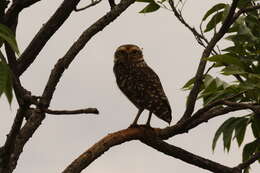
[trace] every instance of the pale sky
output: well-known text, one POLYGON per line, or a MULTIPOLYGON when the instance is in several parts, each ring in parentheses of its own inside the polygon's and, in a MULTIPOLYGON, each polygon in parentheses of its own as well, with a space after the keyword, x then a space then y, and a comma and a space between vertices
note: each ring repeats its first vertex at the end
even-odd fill
MULTIPOLYGON (((101 32, 92 38, 64 74, 55 92, 51 105, 51 109, 77 109, 91 107, 96 107, 100 110, 100 115, 81 115, 69 116, 47 115, 41 126, 26 145, 20 158, 15 173, 59 173, 79 155, 103 137, 108 134, 128 127, 135 117, 137 110, 133 105, 117 88, 113 71, 113 53, 119 45, 129 43, 138 45, 143 48, 145 60, 157 73, 160 77, 165 91, 169 99, 173 112, 173 120, 172 125, 178 121, 185 109, 185 100, 188 93, 180 89, 194 74, 203 49, 198 45, 193 36, 184 26, 179 23, 171 11, 163 9, 151 14, 141 14, 137 13, 147 4, 141 3, 135 3, 118 18, 101 32)), ((132 141, 112 148, 95 161, 82 172, 99 173, 105 172, 122 173, 136 173, 181 172, 204 173, 209 172, 158 152, 151 148, 137 141, 132 141)), ((21 78, 23 85, 35 95, 41 95, 51 70, 58 59, 62 57, 71 45, 84 30, 110 9, 108 2, 104 0, 98 5, 82 12, 73 13, 63 26, 52 38, 41 52, 35 62, 21 78)), ((231 117, 227 115, 222 118, 217 118, 205 123, 185 134, 173 137, 168 142, 196 154, 213 160, 229 166, 234 166, 241 162, 241 149, 238 149, 237 144, 233 143, 230 153, 224 153, 220 140, 213 155, 211 148, 212 140, 215 132, 225 118, 231 117)), ((49 18, 63 0, 44 0, 25 10, 20 16, 17 34, 18 44, 22 52, 40 28, 49 18)), ((216 4, 219 0, 205 0, 195 1, 189 0, 183 11, 184 16, 192 26, 198 26, 203 15, 212 5, 216 4)), ((11 108, 3 96, 0 100, 1 115, 0 120, 0 143, 3 144, 17 109, 17 103, 13 101, 11 108)), ((164 127, 168 125, 154 116, 151 123, 152 127, 164 127)), ((139 122, 144 123, 148 114, 144 111, 139 122)), ((259 165, 254 164, 252 173, 260 172, 259 165)), ((251 140, 250 135, 252 131, 248 130, 247 141, 251 140)))

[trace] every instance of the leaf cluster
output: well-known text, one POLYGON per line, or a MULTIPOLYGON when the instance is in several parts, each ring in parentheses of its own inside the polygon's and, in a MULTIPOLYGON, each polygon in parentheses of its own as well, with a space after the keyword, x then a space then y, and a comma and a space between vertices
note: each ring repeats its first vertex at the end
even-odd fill
MULTIPOLYGON (((205 60, 213 63, 213 67, 219 70, 221 75, 232 77, 236 77, 234 81, 230 83, 226 82, 218 77, 214 77, 208 74, 204 75, 203 81, 198 98, 203 100, 204 106, 217 100, 223 99, 238 93, 244 93, 236 97, 232 98, 232 102, 237 103, 243 103, 260 104, 260 19, 259 10, 255 10, 253 11, 249 11, 238 17, 234 24, 229 29, 226 39, 231 42, 230 46, 222 50, 220 54, 205 58, 205 60)), ((241 146, 244 140, 246 130, 251 128, 251 130, 255 139, 252 141, 244 145, 243 152, 243 161, 247 160, 255 153, 260 150, 260 114, 252 113, 247 115, 241 115, 237 117, 232 117, 228 119, 220 126, 216 132, 213 141, 212 148, 214 151, 218 140, 221 135, 223 136, 223 140, 224 150, 229 151, 233 140, 237 141, 238 146, 241 146)), ((215 31, 219 25, 223 23, 230 9, 230 4, 219 3, 217 4, 207 11, 202 20, 202 22, 207 22, 204 32, 215 31)), ((253 6, 255 1, 241 0, 238 4, 238 10, 253 6)), ((195 79, 191 78, 182 88, 189 91, 193 86, 195 79)), ((248 172, 249 168, 244 171, 248 172)))
MULTIPOLYGON (((8 64, 1 50, 0 48, 0 50, 0 98, 4 92, 4 94, 5 94, 10 105, 11 103, 13 97, 12 90, 12 78, 10 69, 8 64)), ((1 48, 5 42, 11 47, 13 51, 17 53, 19 56, 19 51, 15 37, 14 33, 7 27, 5 25, 1 24, 0 25, 0 47, 1 48)))

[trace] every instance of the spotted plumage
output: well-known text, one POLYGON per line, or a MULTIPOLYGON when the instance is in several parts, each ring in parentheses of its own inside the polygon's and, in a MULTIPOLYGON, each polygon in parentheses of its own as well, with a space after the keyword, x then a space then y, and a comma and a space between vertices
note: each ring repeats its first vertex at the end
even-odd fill
POLYGON ((126 96, 139 110, 135 119, 132 125, 136 125, 139 117, 144 109, 149 110, 149 116, 146 125, 150 125, 151 115, 154 114, 159 118, 169 123, 170 124, 172 118, 171 113, 171 108, 167 98, 162 87, 160 80, 156 73, 147 65, 143 58, 142 50, 138 46, 129 44, 118 47, 114 55, 114 68, 113 68, 118 86, 120 89, 126 96))

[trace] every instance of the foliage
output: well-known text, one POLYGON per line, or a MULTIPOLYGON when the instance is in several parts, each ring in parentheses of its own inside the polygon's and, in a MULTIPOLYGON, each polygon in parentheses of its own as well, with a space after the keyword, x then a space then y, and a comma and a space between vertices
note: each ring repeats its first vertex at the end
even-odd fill
MULTIPOLYGON (((3 93, 6 95, 6 96, 9 103, 10 105, 13 97, 12 90, 12 79, 10 70, 8 65, 3 54, 2 53, 0 49, 0 98, 3 93)), ((15 37, 15 36, 11 30, 7 27, 4 25, 0 24, 0 47, 2 47, 2 46, 5 41, 9 44, 13 51, 17 53, 19 56, 19 51, 15 37)))
MULTIPOLYGON (((204 77, 203 82, 198 99, 203 99, 204 106, 216 100, 223 99, 236 94, 245 92, 238 97, 233 98, 232 101, 238 103, 247 102, 245 103, 260 104, 260 14, 256 11, 249 11, 237 19, 234 24, 230 27, 228 36, 225 38, 230 41, 232 45, 222 50, 221 53, 204 59, 213 63, 213 68, 220 69, 220 73, 226 76, 235 77, 235 79, 232 83, 228 83, 222 80, 217 77, 215 78, 207 74, 204 77)), ((243 161, 248 160, 255 152, 260 151, 260 115, 255 113, 251 114, 228 118, 218 129, 215 134, 213 141, 212 148, 214 151, 217 141, 222 134, 223 136, 223 140, 224 150, 229 151, 232 141, 236 140, 239 147, 243 143, 246 131, 250 127, 255 139, 251 142, 244 145, 243 152, 243 161)), ((211 8, 203 17, 202 22, 206 22, 208 18, 209 20, 204 31, 207 32, 217 29, 218 24, 221 24, 224 20, 230 7, 228 4, 219 3, 211 8)), ((253 2, 247 1, 243 1, 241 0, 238 5, 238 8, 243 8, 251 6, 253 2)), ((195 80, 193 78, 184 85, 183 89, 191 89, 195 80)), ((248 167, 244 172, 248 172, 248 167)))

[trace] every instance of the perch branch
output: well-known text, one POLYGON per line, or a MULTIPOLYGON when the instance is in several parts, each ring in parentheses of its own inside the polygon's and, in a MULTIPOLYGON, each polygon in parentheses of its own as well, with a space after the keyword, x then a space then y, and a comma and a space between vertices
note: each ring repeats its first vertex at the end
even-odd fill
POLYGON ((206 66, 206 62, 207 62, 204 58, 209 56, 211 52, 214 48, 217 43, 225 34, 228 30, 229 28, 232 24, 231 19, 232 19, 235 12, 236 7, 239 0, 233 0, 228 14, 221 27, 217 33, 215 34, 214 35, 203 52, 195 77, 196 80, 195 80, 193 88, 191 90, 187 99, 186 109, 180 121, 184 121, 189 118, 192 114, 193 113, 196 101, 199 91, 199 89, 202 83, 203 75, 206 66))
POLYGON ((96 159, 101 156, 101 155, 112 147, 123 143, 128 141, 135 140, 139 139, 145 133, 145 129, 143 128, 129 128, 113 133, 109 134, 99 141, 86 151, 83 153, 68 166, 62 173, 79 173, 89 165, 96 159))
POLYGON ((75 114, 99 114, 99 111, 95 108, 86 108, 86 109, 70 110, 51 110, 49 109, 45 110, 46 113, 56 115, 63 115, 72 114, 70 115, 75 114))
POLYGON ((182 160, 185 162, 198 166, 204 169, 211 170, 216 170, 213 172, 224 173, 231 173, 232 168, 227 167, 220 164, 201 157, 193 154, 180 148, 168 144, 158 139, 156 135, 156 129, 148 128, 144 126, 140 126, 136 128, 130 128, 126 129, 110 134, 106 136, 91 147, 83 153, 68 166, 62 173, 79 173, 88 166, 96 159, 106 152, 112 147, 132 140, 139 140, 148 145, 166 154, 182 160))

